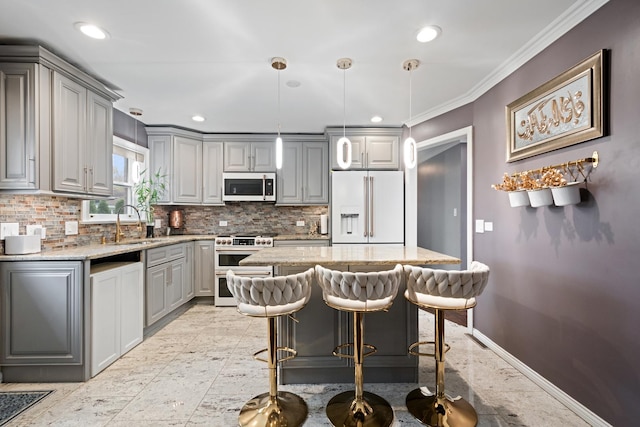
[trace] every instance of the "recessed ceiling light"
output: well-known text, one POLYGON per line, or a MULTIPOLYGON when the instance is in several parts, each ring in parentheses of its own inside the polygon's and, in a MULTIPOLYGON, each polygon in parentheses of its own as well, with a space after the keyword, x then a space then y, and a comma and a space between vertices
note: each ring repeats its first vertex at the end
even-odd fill
POLYGON ((198 115, 194 115, 192 118, 193 121, 198 122, 204 122, 206 119, 202 116, 198 115))
POLYGON ((416 39, 420 42, 424 43, 432 41, 440 35, 442 31, 440 27, 433 25, 427 26, 421 29, 418 33, 416 39))
POLYGON ((300 86, 301 84, 302 83, 296 80, 290 80, 286 82, 286 86, 290 87, 291 88, 296 88, 300 86))
POLYGON ((74 27, 89 37, 100 40, 108 38, 109 35, 107 31, 103 29, 92 24, 82 22, 78 22, 74 24, 74 27))
POLYGON ((376 115, 376 116, 371 117, 370 121, 373 123, 378 123, 382 121, 383 120, 382 117, 376 115))

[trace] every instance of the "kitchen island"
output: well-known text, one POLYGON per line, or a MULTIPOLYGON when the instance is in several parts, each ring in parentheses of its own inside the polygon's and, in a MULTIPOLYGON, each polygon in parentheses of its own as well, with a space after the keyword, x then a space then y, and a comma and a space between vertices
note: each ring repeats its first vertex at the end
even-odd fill
MULTIPOLYGON (((311 298, 307 306, 296 314, 297 323, 286 317, 281 317, 278 322, 278 345, 297 349, 297 357, 282 364, 279 378, 282 384, 353 382, 353 364, 351 360, 336 357, 331 354, 336 345, 352 341, 352 315, 333 309, 324 303, 320 286, 314 282, 311 298)), ((326 247, 314 247, 298 246, 265 248, 240 261, 240 265, 249 266, 274 265, 276 275, 287 275, 303 271, 318 264, 335 270, 368 272, 392 269, 397 264, 423 265, 436 264, 460 264, 460 259, 423 248, 388 245, 341 245, 326 247)), ((407 382, 416 383, 418 379, 418 359, 407 354, 407 347, 418 339, 417 308, 403 298, 405 287, 404 281, 400 286, 397 297, 388 312, 369 313, 365 317, 365 342, 376 346, 379 351, 364 362, 364 376, 367 382, 407 382)))

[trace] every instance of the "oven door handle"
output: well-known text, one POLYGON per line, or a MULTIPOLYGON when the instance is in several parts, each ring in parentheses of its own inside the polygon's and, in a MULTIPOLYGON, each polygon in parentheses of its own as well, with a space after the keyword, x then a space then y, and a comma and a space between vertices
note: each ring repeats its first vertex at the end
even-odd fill
MULTIPOLYGON (((248 271, 236 270, 232 270, 236 276, 271 276, 272 274, 271 272, 267 271, 248 271)), ((222 272, 221 271, 219 272, 215 272, 216 276, 224 276, 226 275, 226 271, 222 272)))

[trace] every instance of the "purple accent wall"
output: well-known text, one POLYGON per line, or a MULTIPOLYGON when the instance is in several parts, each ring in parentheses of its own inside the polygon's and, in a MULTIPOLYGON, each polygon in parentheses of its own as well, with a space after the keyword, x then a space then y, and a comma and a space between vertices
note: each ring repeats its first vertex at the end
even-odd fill
POLYGON ((474 235, 474 258, 491 266, 490 283, 479 300, 475 313, 475 327, 500 346, 612 425, 637 425, 640 414, 640 332, 640 108, 640 2, 636 0, 612 0, 606 5, 470 105, 415 126, 411 129, 417 141, 474 124, 474 217, 494 222, 494 232, 474 235), (609 50, 610 119, 608 136, 509 164, 505 163, 505 106, 601 49, 609 50), (491 189, 491 184, 500 182, 503 171, 511 173, 591 156, 594 150, 599 151, 601 162, 582 192, 582 202, 574 207, 510 208, 506 194, 491 189))

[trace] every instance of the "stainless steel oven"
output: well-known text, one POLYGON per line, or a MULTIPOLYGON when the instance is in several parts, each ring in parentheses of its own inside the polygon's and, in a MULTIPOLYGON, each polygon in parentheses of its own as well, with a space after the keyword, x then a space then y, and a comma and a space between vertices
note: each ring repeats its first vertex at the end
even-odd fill
POLYGON ((235 300, 227 288, 226 277, 227 270, 233 270, 236 275, 251 277, 268 277, 273 275, 273 267, 267 266, 260 266, 252 267, 240 266, 239 262, 250 255, 264 248, 273 246, 273 239, 270 237, 252 236, 218 236, 215 242, 215 279, 214 302, 215 306, 236 306, 235 300))

